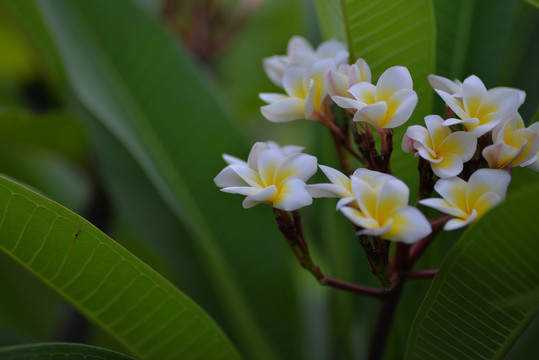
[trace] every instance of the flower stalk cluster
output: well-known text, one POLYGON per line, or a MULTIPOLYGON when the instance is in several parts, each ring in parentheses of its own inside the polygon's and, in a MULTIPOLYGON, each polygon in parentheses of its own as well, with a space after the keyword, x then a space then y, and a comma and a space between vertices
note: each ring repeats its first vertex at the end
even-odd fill
POLYGON ((418 208, 409 204, 409 189, 407 184, 392 175, 390 163, 394 140, 394 129, 406 123, 414 112, 418 99, 410 72, 404 66, 394 66, 383 72, 374 85, 369 65, 360 57, 354 64, 347 64, 348 53, 344 45, 334 40, 325 42, 315 49, 305 39, 295 36, 289 42, 286 55, 267 58, 262 62, 267 75, 285 93, 261 93, 260 98, 268 104, 261 107, 261 114, 271 122, 285 122, 300 119, 312 120, 328 127, 342 171, 318 163, 316 157, 302 153, 303 149, 296 146, 281 147, 272 142, 257 142, 251 150, 247 162, 228 155, 223 156, 228 165, 214 180, 223 191, 247 196, 242 204, 246 209, 263 202, 272 206, 277 225, 301 266, 313 274, 320 284, 378 298, 383 302, 370 353, 375 358, 379 356, 404 282, 407 278, 433 278, 437 270, 413 270, 414 266, 441 230, 449 231, 471 225, 504 199, 511 179, 511 169, 516 166, 527 166, 539 172, 539 124, 526 128, 517 110, 526 98, 522 90, 502 87, 487 90, 479 78, 473 75, 460 82, 433 75, 429 75, 429 82, 445 103, 445 119, 438 115, 427 115, 424 119, 425 125, 409 125, 401 142, 401 149, 417 157, 420 177, 418 189, 418 208), (328 277, 312 258, 302 229, 299 209, 312 203, 314 198, 337 198, 336 210, 349 220, 374 275, 379 279, 381 288, 374 289, 328 277), (316 172, 319 167, 330 182, 309 184, 309 180, 316 172), (428 206, 442 213, 430 221, 421 210, 428 206), (393 242, 397 246, 393 256, 389 256, 393 242), (430 197, 434 190, 441 197, 430 197))

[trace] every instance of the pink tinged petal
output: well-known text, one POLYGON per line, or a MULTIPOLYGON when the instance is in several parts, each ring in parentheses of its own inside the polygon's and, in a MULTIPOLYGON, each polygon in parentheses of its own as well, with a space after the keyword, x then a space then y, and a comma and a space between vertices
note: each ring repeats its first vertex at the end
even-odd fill
POLYGON ((486 99, 487 93, 487 89, 479 78, 474 75, 472 75, 465 79, 463 83, 462 90, 464 109, 470 117, 475 117, 480 106, 483 100, 486 99))
POLYGON ((372 218, 376 218, 377 206, 377 201, 378 195, 374 189, 366 182, 360 178, 352 176, 351 181, 351 185, 352 191, 355 197, 356 202, 361 212, 365 214, 366 217, 372 218))
POLYGON ((346 96, 348 87, 348 80, 347 76, 343 74, 336 71, 330 70, 328 73, 327 77, 328 91, 331 96, 346 96))
POLYGON ((258 159, 258 172, 262 181, 265 187, 272 185, 279 185, 274 183, 274 179, 276 175, 276 172, 280 164, 285 161, 286 155, 279 149, 268 149, 261 153, 258 159))
POLYGON ((238 186, 234 187, 226 187, 220 190, 227 193, 238 194, 248 196, 253 195, 260 192, 261 190, 262 189, 258 188, 247 186, 238 186))
POLYGON ((473 208, 478 199, 484 194, 488 192, 493 192, 499 195, 500 199, 503 201, 505 197, 509 184, 511 180, 511 176, 504 170, 490 169, 479 169, 472 174, 468 182, 468 190, 467 195, 468 205, 470 209, 473 208))
POLYGON ((475 204, 474 209, 477 213, 477 217, 478 219, 491 209, 493 208, 502 202, 501 197, 497 194, 493 192, 487 192, 480 197, 475 204))
POLYGON ((269 105, 261 106, 261 112, 264 117, 270 121, 275 122, 285 122, 305 118, 305 100, 298 98, 287 98, 269 105))
POLYGON ((497 144, 493 144, 484 148, 482 152, 483 157, 486 159, 488 164, 490 168, 499 169, 503 168, 511 162, 518 154, 518 149, 507 145, 503 143, 499 143, 497 144))
POLYGON ((431 146, 430 136, 427 129, 419 125, 414 125, 407 128, 406 132, 403 138, 402 148, 405 152, 409 152, 411 153, 416 152, 416 145, 414 145, 416 142, 424 147, 430 148, 431 146))
MULTIPOLYGON (((229 167, 246 183, 250 186, 255 187, 265 187, 260 177, 258 172, 250 168, 244 166, 238 165, 230 165, 229 167)), ((235 185, 228 185, 231 186, 238 186, 239 184, 235 185)))
POLYGON ((361 82, 354 85, 348 89, 348 93, 349 93, 357 100, 365 104, 374 104, 376 97, 376 86, 367 82, 361 82))
POLYGON ((274 55, 274 56, 263 59, 263 67, 267 75, 273 83, 282 88, 282 80, 286 67, 288 61, 286 57, 282 56, 274 55))
POLYGON ((444 199, 448 202, 449 206, 462 210, 464 213, 468 213, 467 201, 466 200, 467 186, 468 186, 467 182, 457 177, 452 177, 454 178, 442 179, 437 181, 434 187, 435 191, 444 199))
POLYGON ((287 67, 283 77, 283 85, 284 89, 289 96, 294 98, 295 97, 305 99, 307 92, 305 86, 306 69, 304 67, 297 65, 292 65, 287 67))
POLYGON ((387 114, 387 102, 381 102, 371 105, 367 105, 358 110, 355 114, 353 120, 355 122, 362 121, 367 122, 374 126, 378 131, 382 128, 386 118, 387 114))
POLYGON ((383 127, 386 128, 394 128, 403 124, 410 118, 417 104, 418 98, 416 93, 412 90, 407 89, 403 89, 396 92, 389 100, 387 104, 388 108, 388 117, 383 127))
POLYGON ((280 163, 275 173, 273 183, 278 185, 290 177, 299 178, 305 182, 317 172, 317 158, 307 154, 299 153, 290 156, 280 163))
POLYGON ((470 116, 465 110, 461 101, 459 101, 456 97, 445 92, 437 89, 435 90, 438 94, 445 102, 456 115, 463 120, 474 116, 470 116))
POLYGON ((370 68, 364 59, 360 58, 352 65, 350 72, 349 82, 350 80, 350 85, 360 82, 371 82, 371 72, 370 68))
POLYGON ((268 104, 271 104, 284 99, 289 98, 289 96, 281 94, 273 93, 260 93, 259 96, 259 98, 268 104))
POLYGON ((443 153, 439 154, 441 161, 436 163, 431 161, 431 166, 434 173, 436 175, 440 178, 447 178, 457 176, 463 169, 463 162, 461 157, 455 154, 451 153, 443 153))
POLYGON ((230 166, 226 166, 214 179, 215 184, 219 187, 227 187, 244 186, 248 185, 246 181, 244 181, 230 166))
POLYGON ((349 108, 358 109, 365 105, 362 103, 356 100, 340 96, 332 96, 332 100, 339 106, 342 108, 349 108))
POLYGON ((444 226, 444 231, 449 231, 464 227, 474 222, 477 218, 477 212, 474 208, 469 216, 461 218, 457 218, 449 220, 444 226))
POLYGON ((223 158, 227 164, 232 165, 239 165, 248 166, 247 162, 233 156, 227 154, 223 154, 223 158))
POLYGON ((409 190, 405 183, 397 179, 393 179, 387 181, 382 184, 378 192, 376 212, 375 218, 381 223, 385 223, 389 216, 397 209, 408 205, 409 195, 409 190))
POLYGON ((312 204, 312 197, 306 189, 306 186, 305 182, 297 178, 289 178, 280 184, 278 194, 273 203, 273 207, 286 211, 292 211, 308 205, 312 204))
POLYGON ((477 146, 477 138, 473 134, 465 132, 458 131, 453 133, 449 133, 447 137, 438 145, 438 153, 451 153, 456 155, 461 158, 462 162, 466 162, 470 160, 475 153, 477 146))
POLYGON ((461 94, 462 90, 460 85, 446 78, 440 76, 434 75, 429 75, 428 80, 433 89, 441 90, 447 93, 452 95, 457 94, 461 94))
POLYGON ((409 244, 414 243, 431 233, 432 231, 431 225, 424 215, 416 208, 411 206, 405 206, 392 213, 391 216, 393 223, 389 230, 384 235, 380 236, 385 239, 403 242, 409 244))
POLYGON ((386 70, 380 77, 377 83, 376 88, 376 101, 388 101, 393 94, 399 90, 403 89, 407 89, 412 90, 413 86, 413 81, 411 76, 407 68, 402 66, 395 66, 386 70))
MULTIPOLYGON (((339 209, 343 215, 349 219, 352 223, 360 227, 367 229, 379 229, 380 227, 376 220, 365 215, 356 209, 348 206, 344 206, 339 209)), ((386 229, 382 229, 384 233, 389 227, 388 225, 386 229)))
POLYGON ((425 206, 430 207, 444 213, 460 218, 465 218, 469 215, 464 211, 454 206, 454 205, 443 199, 435 198, 424 199, 419 201, 420 204, 425 206))
POLYGON ((242 205, 245 209, 250 208, 260 203, 271 203, 276 196, 278 191, 276 186, 271 186, 263 189, 245 198, 242 205))

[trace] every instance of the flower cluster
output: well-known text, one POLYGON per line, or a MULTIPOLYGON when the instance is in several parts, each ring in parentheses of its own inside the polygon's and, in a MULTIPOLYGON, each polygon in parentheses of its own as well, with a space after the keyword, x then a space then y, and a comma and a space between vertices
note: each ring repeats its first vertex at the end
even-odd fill
MULTIPOLYGON (((319 166, 330 182, 306 185, 306 181, 317 171, 316 157, 301 153, 302 148, 291 146, 280 147, 272 142, 254 144, 247 162, 224 154, 224 159, 229 165, 214 179, 222 191, 246 195, 243 206, 247 208, 260 203, 268 203, 277 210, 292 211, 312 203, 312 198, 339 197, 336 208, 356 226, 358 235, 413 244, 433 231, 430 223, 418 209, 409 205, 409 189, 405 183, 391 175, 389 163, 392 147, 392 129, 405 123, 411 116, 418 101, 411 75, 406 67, 396 66, 387 69, 373 85, 370 67, 362 57, 352 64, 347 64, 348 53, 344 45, 335 40, 324 42, 316 49, 303 38, 296 36, 289 41, 286 55, 266 58, 262 63, 268 76, 278 87, 284 88, 285 94, 261 93, 260 98, 268 104, 261 107, 262 115, 274 123, 304 118, 318 121, 330 129, 345 173, 324 165, 319 166), (349 126, 337 123, 331 103, 343 108, 344 121, 357 124, 352 135, 349 126), (343 150, 364 165, 354 171, 343 158, 343 150), (381 153, 375 147, 371 127, 380 135, 381 153), (351 138, 356 142, 357 150, 353 149, 351 138)), ((527 166, 539 172, 539 123, 526 128, 518 110, 526 98, 522 90, 503 87, 488 90, 477 76, 471 75, 462 82, 430 74, 429 82, 446 104, 447 120, 437 115, 425 116, 425 127, 416 124, 408 127, 401 143, 402 150, 419 157, 423 190, 420 195, 419 203, 450 215, 452 219, 444 225, 447 231, 471 224, 504 199, 511 177, 507 171, 516 166, 527 166), (426 198, 434 189, 442 198, 426 198), (492 169, 482 169, 486 165, 492 169)))

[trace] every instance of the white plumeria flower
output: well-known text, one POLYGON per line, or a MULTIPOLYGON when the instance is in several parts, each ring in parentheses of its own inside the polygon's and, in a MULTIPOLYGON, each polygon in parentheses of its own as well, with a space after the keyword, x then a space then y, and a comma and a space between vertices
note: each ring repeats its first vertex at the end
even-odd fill
POLYGON ((377 131, 384 128, 394 128, 401 125, 409 119, 417 103, 418 99, 417 95, 413 89, 413 83, 412 78, 407 68, 400 66, 396 66, 388 69, 380 76, 376 86, 367 82, 361 82, 354 85, 348 90, 352 97, 333 96, 332 99, 340 106, 344 108, 357 109, 353 119, 355 122, 362 121, 369 123, 375 127, 377 131))
POLYGON ((437 115, 430 115, 425 117, 426 128, 418 125, 409 126, 402 140, 402 148, 405 152, 414 153, 429 162, 433 171, 438 177, 443 178, 457 176, 463 169, 463 164, 471 159, 476 151, 477 143, 477 139, 473 134, 460 131, 452 133, 448 127, 443 126, 444 119, 437 115))
POLYGON ((258 95, 261 99, 269 104, 261 107, 262 114, 269 120, 273 122, 284 122, 303 118, 308 119, 317 120, 323 117, 323 103, 327 95, 326 80, 326 74, 331 70, 335 69, 337 63, 332 59, 318 60, 308 68, 297 65, 292 65, 288 66, 284 74, 283 81, 283 85, 287 95, 271 93, 262 93, 258 95))
POLYGON ((534 163, 537 159, 539 148, 539 138, 537 133, 532 129, 525 128, 524 122, 518 113, 513 119, 494 128, 492 134, 493 144, 483 149, 482 153, 491 168, 499 168, 520 166, 524 167, 534 163))
MULTIPOLYGON (((537 159, 532 163, 528 165, 529 168, 537 172, 539 172, 539 150, 537 154, 537 159)), ((528 127, 528 129, 533 130, 539 137, 539 122, 536 122, 528 127)))
POLYGON ((294 146, 286 146, 282 148, 272 142, 264 143, 259 141, 252 148, 247 162, 226 154, 222 156, 229 165, 217 175, 214 180, 218 187, 222 187, 221 191, 239 194, 247 196, 243 202, 243 208, 249 208, 261 203, 268 203, 275 208, 287 211, 292 211, 311 204, 313 198, 306 190, 306 181, 317 171, 317 159, 313 156, 301 153, 302 148, 294 146))
POLYGON ((506 171, 494 169, 479 169, 472 174, 468 182, 456 177, 438 180, 434 187, 435 191, 444 199, 434 198, 424 199, 419 201, 420 204, 430 207, 456 217, 445 223, 444 230, 448 231, 463 227, 475 222, 489 210, 500 203, 504 200, 511 177, 506 171))
POLYGON ((362 228, 357 234, 377 236, 383 239, 402 242, 409 244, 417 241, 430 233, 432 229, 429 222, 418 209, 408 205, 409 195, 409 189, 402 181, 392 176, 365 169, 362 173, 351 177, 351 188, 354 195, 355 206, 344 206, 339 209, 351 222, 362 228))
POLYGON ((347 90, 357 83, 362 82, 371 82, 371 72, 367 63, 361 57, 355 62, 357 63, 351 65, 347 64, 343 64, 339 65, 336 71, 329 71, 327 80, 328 86, 328 91, 331 96, 351 97, 347 90))
POLYGON ((348 60, 348 52, 345 45, 335 40, 331 40, 321 43, 319 47, 315 50, 305 38, 298 36, 293 36, 290 40, 287 47, 287 55, 277 55, 263 59, 263 66, 269 78, 279 87, 283 87, 283 78, 287 67, 291 65, 297 65, 308 69, 314 62, 324 59, 333 59, 337 65, 344 63, 348 60))
POLYGON ((462 98, 462 83, 457 78, 453 81, 443 77, 432 74, 428 76, 428 80, 433 89, 443 91, 450 95, 454 96, 460 99, 462 98))
POLYGON ((319 166, 331 183, 311 184, 307 185, 307 190, 314 198, 335 197, 340 198, 336 206, 337 210, 344 206, 354 202, 355 198, 351 186, 351 177, 358 177, 375 187, 379 185, 383 181, 391 177, 390 175, 362 168, 358 169, 349 177, 337 170, 327 166, 319 165, 319 166))
POLYGON ((476 75, 472 75, 465 79, 459 90, 456 82, 454 87, 448 83, 452 82, 448 80, 440 84, 441 77, 436 78, 433 86, 435 90, 442 98, 449 107, 460 119, 447 119, 444 123, 445 127, 458 124, 462 124, 466 131, 473 133, 476 137, 480 137, 490 131, 499 124, 507 121, 513 117, 524 100, 525 96, 524 92, 516 89, 500 87, 487 90, 481 80, 476 75), (453 94, 446 92, 448 91, 453 92, 453 94))

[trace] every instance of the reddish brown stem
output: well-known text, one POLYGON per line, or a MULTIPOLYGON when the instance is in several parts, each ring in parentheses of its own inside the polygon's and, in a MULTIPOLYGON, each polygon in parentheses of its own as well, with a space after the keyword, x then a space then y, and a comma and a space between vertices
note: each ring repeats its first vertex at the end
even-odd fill
POLYGON ((403 274, 404 277, 408 279, 429 279, 434 278, 438 271, 439 270, 419 270, 417 271, 408 271, 403 274))

